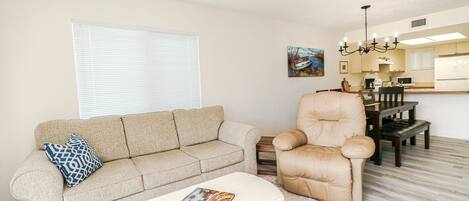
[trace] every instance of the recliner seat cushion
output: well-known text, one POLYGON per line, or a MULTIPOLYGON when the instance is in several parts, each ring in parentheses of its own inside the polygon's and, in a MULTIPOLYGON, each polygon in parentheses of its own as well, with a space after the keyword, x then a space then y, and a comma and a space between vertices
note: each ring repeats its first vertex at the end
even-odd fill
POLYGON ((351 167, 350 160, 344 157, 341 153, 340 148, 309 145, 305 145, 289 151, 282 152, 279 159, 279 167, 283 176, 292 177, 302 177, 318 181, 329 183, 336 186, 346 187, 350 187, 352 182, 351 173, 351 167))
POLYGON ((160 152, 179 148, 179 144, 175 125, 173 115, 171 112, 155 112, 151 113, 147 113, 126 115, 121 118, 124 126, 128 146, 131 157, 160 152))
POLYGON ((103 116, 101 117, 96 117, 84 120, 79 119, 61 120, 54 120, 42 123, 37 126, 35 131, 36 145, 38 149, 44 150, 43 143, 64 144, 72 133, 77 133, 90 144, 97 156, 104 162, 125 158, 129 158, 129 153, 126 142, 123 125, 120 116, 103 116))
POLYGON ((206 142, 218 139, 218 132, 221 125, 224 119, 224 114, 222 106, 213 106, 199 109, 181 110, 183 109, 174 110, 173 112, 180 144, 182 146, 187 146, 206 142))
POLYGON ((171 183, 202 174, 201 173, 199 161, 196 159, 179 150, 172 150, 170 151, 162 152, 154 154, 141 156, 132 159, 136 166, 138 170, 143 176, 143 181, 145 189, 150 189, 154 188, 171 183))
POLYGON ((223 142, 221 141, 215 140, 208 142, 204 143, 185 147, 182 147, 181 150, 190 155, 200 160, 201 169, 203 173, 229 166, 244 161, 243 149, 241 147, 223 142))
POLYGON ((64 201, 84 201, 82 200, 90 201, 113 200, 125 197, 126 196, 140 192, 144 190, 141 176, 134 164, 130 159, 123 159, 105 163, 102 167, 92 174, 80 184, 71 188, 65 188, 63 193, 64 201))

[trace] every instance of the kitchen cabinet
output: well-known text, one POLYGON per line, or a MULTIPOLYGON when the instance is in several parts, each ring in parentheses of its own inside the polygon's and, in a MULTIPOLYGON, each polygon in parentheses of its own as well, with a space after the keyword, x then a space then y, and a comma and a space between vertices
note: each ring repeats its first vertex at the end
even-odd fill
POLYGON ((367 54, 363 54, 361 58, 362 58, 362 72, 379 72, 379 57, 382 57, 384 54, 374 51, 372 51, 367 54))
MULTIPOLYGON (((356 53, 355 53, 348 56, 349 64, 350 73, 362 73, 362 56, 360 54, 356 53)), ((355 46, 351 46, 350 49, 356 49, 356 47, 355 46)))
POLYGON ((447 44, 439 45, 437 46, 436 51, 437 55, 442 56, 453 55, 457 54, 457 44, 455 43, 450 43, 452 44, 447 44))
POLYGON ((469 42, 460 42, 456 43, 452 43, 448 44, 438 45, 436 49, 436 52, 438 56, 445 56, 461 54, 468 54, 469 52, 469 42))
POLYGON ((351 54, 353 55, 348 56, 349 66, 350 72, 353 73, 376 72, 380 72, 380 65, 389 65, 391 72, 405 72, 405 50, 397 49, 395 50, 391 50, 386 53, 381 53, 374 51, 361 55, 357 53, 351 54), (384 63, 389 62, 389 64, 384 63))
POLYGON ((469 42, 459 42, 461 43, 457 43, 456 48, 457 54, 465 54, 469 53, 469 42))
POLYGON ((405 50, 399 49, 394 49, 396 50, 388 51, 388 54, 385 56, 389 57, 390 61, 392 62, 389 66, 389 71, 392 72, 403 72, 406 70, 405 65, 405 50))

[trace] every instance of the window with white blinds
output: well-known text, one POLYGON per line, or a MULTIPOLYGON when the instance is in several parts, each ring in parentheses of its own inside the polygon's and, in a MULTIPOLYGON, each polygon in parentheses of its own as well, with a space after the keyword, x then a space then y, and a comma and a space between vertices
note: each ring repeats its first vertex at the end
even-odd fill
POLYGON ((101 26, 83 23, 73 23, 73 30, 76 71, 78 90, 80 117, 85 118, 96 116, 116 114, 125 114, 169 110, 179 108, 199 108, 201 103, 198 54, 198 41, 196 35, 189 34, 171 33, 140 29, 119 28, 108 26, 101 26))
POLYGON ((414 70, 423 70, 432 69, 434 68, 434 64, 435 54, 434 48, 419 48, 415 49, 407 49, 406 52, 406 65, 409 69, 414 70))

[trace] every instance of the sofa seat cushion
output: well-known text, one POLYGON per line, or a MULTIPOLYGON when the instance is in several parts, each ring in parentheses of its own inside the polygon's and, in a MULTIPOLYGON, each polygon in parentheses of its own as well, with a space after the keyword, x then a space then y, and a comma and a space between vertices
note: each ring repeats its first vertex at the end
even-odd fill
POLYGON ((134 164, 130 159, 123 159, 104 163, 103 166, 78 185, 71 188, 65 188, 63 195, 65 201, 84 201, 82 200, 90 201, 113 200, 121 198, 140 192, 144 190, 141 176, 134 164))
POLYGON ((218 140, 208 142, 204 143, 185 147, 182 147, 181 150, 194 157, 200 160, 201 169, 203 173, 229 166, 237 163, 243 161, 243 150, 241 147, 223 142, 218 140))
POLYGON ((312 145, 304 145, 289 151, 283 152, 280 154, 278 159, 279 163, 279 167, 283 177, 287 177, 294 180, 298 178, 303 178, 323 182, 335 186, 346 187, 350 187, 352 183, 351 172, 351 166, 350 161, 341 154, 340 148, 332 147, 327 147, 312 145))
POLYGON ((141 175, 143 175, 143 181, 145 189, 150 189, 171 183, 186 179, 191 177, 196 176, 201 174, 199 161, 192 157, 179 150, 172 150, 170 151, 162 152, 149 155, 140 156, 132 159, 141 175))

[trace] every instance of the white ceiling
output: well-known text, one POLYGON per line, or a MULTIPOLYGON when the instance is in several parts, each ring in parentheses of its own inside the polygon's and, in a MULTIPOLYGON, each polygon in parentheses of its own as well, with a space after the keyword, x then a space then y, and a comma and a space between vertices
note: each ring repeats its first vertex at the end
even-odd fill
POLYGON ((407 18, 418 16, 449 9, 469 5, 469 0, 183 0, 185 1, 214 7, 242 12, 274 18, 321 26, 327 28, 345 31, 349 31, 363 27, 364 19, 363 11, 359 8, 363 5, 368 4, 373 5, 369 11, 369 25, 372 26, 407 18))

